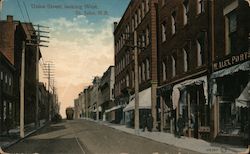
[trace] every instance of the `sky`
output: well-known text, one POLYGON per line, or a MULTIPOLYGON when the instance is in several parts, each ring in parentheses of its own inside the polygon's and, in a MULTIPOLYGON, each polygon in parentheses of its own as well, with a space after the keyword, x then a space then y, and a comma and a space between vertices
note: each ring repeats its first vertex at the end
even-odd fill
POLYGON ((61 105, 60 113, 65 118, 65 108, 73 105, 74 100, 78 95, 86 86, 90 85, 94 76, 102 76, 109 66, 114 64, 114 53, 113 22, 118 22, 125 11, 130 0, 4 0, 3 5, 3 12, 1 15, 1 19, 6 19, 6 15, 13 15, 15 20, 19 20, 23 22, 31 22, 36 25, 38 24, 50 27, 48 30, 50 30, 48 48, 41 48, 41 52, 43 57, 40 61, 40 81, 46 82, 43 72, 42 65, 48 61, 52 61, 55 69, 55 84, 61 105))

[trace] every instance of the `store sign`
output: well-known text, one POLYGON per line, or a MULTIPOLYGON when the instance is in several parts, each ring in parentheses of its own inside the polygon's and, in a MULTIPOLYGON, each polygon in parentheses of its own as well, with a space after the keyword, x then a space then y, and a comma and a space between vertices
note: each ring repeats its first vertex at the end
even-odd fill
POLYGON ((228 58, 221 60, 218 61, 213 64, 213 67, 214 71, 215 71, 225 68, 232 66, 245 61, 250 60, 250 51, 248 52, 244 52, 237 55, 232 56, 228 58))

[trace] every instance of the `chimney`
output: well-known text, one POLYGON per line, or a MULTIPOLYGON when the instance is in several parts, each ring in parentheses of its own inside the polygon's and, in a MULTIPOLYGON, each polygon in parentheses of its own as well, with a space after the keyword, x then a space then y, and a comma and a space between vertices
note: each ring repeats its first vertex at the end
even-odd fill
POLYGON ((118 23, 116 22, 114 22, 114 32, 117 27, 118 23))
POLYGON ((7 22, 13 22, 13 16, 9 15, 7 15, 7 22))

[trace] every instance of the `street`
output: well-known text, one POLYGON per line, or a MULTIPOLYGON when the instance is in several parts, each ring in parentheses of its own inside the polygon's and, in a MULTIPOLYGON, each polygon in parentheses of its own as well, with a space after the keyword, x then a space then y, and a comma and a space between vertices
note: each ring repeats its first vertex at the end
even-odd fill
POLYGON ((54 124, 45 127, 33 135, 10 147, 6 151, 10 153, 87 153, 85 154, 94 153, 103 153, 116 153, 118 154, 123 153, 127 153, 131 154, 133 153, 150 154, 155 153, 174 154, 180 152, 181 154, 196 153, 196 152, 186 150, 177 148, 166 144, 160 143, 147 139, 133 135, 125 133, 95 122, 79 119, 81 120, 63 121, 62 123, 54 124))

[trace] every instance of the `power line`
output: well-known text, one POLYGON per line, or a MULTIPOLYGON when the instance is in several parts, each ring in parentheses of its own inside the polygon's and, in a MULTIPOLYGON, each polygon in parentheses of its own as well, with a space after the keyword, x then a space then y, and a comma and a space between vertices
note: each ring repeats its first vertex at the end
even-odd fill
POLYGON ((31 23, 30 17, 25 3, 23 0, 23 5, 24 5, 27 16, 30 23, 31 23))
POLYGON ((19 0, 17 0, 18 6, 20 10, 21 14, 23 18, 23 21, 25 21, 24 15, 20 5, 19 0))

